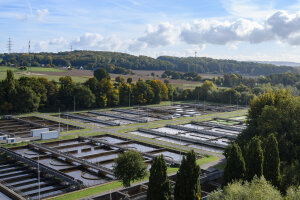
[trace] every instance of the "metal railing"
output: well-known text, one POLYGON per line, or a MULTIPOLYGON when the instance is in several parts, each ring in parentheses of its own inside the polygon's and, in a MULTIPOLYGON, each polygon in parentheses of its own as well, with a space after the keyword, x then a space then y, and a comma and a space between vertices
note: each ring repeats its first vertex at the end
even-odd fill
POLYGON ((118 123, 111 122, 95 119, 94 119, 87 117, 77 115, 71 114, 67 114, 65 113, 62 115, 67 116, 73 118, 75 118, 87 121, 98 123, 112 126, 120 126, 120 124, 118 123))
POLYGON ((221 149, 225 149, 226 147, 226 145, 219 144, 207 141, 200 140, 192 138, 182 137, 183 136, 174 135, 163 132, 156 131, 148 129, 144 129, 140 128, 137 130, 143 132, 147 133, 164 137, 168 137, 174 139, 191 143, 195 144, 199 144, 209 146, 216 147, 221 149))
POLYGON ((244 129, 236 127, 226 125, 214 123, 208 122, 202 122, 192 121, 191 123, 193 124, 205 126, 216 128, 220 128, 222 129, 229 130, 233 131, 242 132, 244 129))
POLYGON ((124 116, 111 114, 102 112, 92 111, 87 111, 90 113, 102 116, 105 116, 114 118, 127 120, 141 123, 144 123, 149 122, 147 120, 143 119, 135 118, 124 116))
POLYGON ((236 139, 237 137, 236 135, 232 135, 220 133, 204 130, 202 130, 194 128, 187 127, 176 125, 166 125, 166 127, 175 129, 182 130, 186 131, 199 133, 205 135, 213 136, 217 137, 221 137, 233 139, 236 139))

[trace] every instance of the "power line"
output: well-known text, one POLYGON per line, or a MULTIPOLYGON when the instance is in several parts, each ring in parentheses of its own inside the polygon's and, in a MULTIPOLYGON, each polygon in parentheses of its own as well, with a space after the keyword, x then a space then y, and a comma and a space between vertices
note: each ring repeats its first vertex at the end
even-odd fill
POLYGON ((29 39, 28 46, 28 54, 32 53, 31 52, 31 46, 30 41, 29 39))
POLYGON ((8 53, 11 53, 12 47, 12 41, 10 37, 9 36, 7 45, 8 51, 8 53))
POLYGON ((195 64, 196 64, 194 68, 194 72, 196 72, 196 67, 197 63, 196 59, 197 55, 197 51, 195 51, 195 64))
POLYGON ((31 55, 30 57, 31 49, 31 44, 30 39, 28 43, 28 47, 29 61, 29 67, 31 67, 31 55))

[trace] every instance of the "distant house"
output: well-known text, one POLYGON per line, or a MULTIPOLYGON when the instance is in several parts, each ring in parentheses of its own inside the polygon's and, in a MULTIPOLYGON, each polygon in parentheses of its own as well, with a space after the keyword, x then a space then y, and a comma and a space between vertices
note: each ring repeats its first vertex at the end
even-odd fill
POLYGON ((83 70, 83 69, 82 65, 79 69, 79 70, 83 70))

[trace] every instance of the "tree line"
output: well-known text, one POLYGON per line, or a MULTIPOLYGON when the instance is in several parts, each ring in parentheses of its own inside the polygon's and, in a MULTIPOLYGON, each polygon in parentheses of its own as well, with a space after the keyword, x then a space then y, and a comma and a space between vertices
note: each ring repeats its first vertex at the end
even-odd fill
POLYGON ((168 100, 168 87, 162 82, 158 80, 139 80, 135 83, 132 82, 132 78, 128 78, 126 82, 123 78, 119 77, 118 82, 114 84, 110 79, 109 74, 103 69, 95 70, 94 77, 81 84, 76 84, 71 77, 60 77, 59 82, 49 81, 42 77, 37 78, 33 77, 21 77, 18 79, 14 78, 14 73, 10 70, 7 71, 7 77, 0 82, 0 114, 23 113, 35 111, 57 111, 59 107, 62 110, 72 110, 75 104, 76 109, 99 108, 112 107, 120 105, 128 106, 135 105, 154 104, 159 103, 164 100, 168 100))
POLYGON ((245 75, 265 75, 283 73, 288 72, 295 73, 299 73, 299 69, 294 67, 286 66, 277 66, 270 64, 266 64, 251 62, 244 62, 233 60, 229 60, 215 59, 204 57, 179 57, 165 56, 161 56, 157 58, 159 60, 168 61, 177 66, 177 71, 187 72, 208 73, 235 73, 245 75))
POLYGON ((202 77, 195 72, 191 72, 181 73, 177 71, 167 70, 161 75, 161 78, 166 78, 175 79, 173 80, 181 79, 191 81, 201 81, 202 79, 202 77))
POLYGON ((12 71, 7 71, 7 78, 0 82, 0 112, 4 114, 15 113, 23 113, 35 111, 52 111, 56 112, 59 108, 62 110, 72 110, 75 102, 76 109, 103 108, 107 107, 140 105, 151 104, 157 104, 164 100, 177 101, 191 101, 196 102, 205 101, 228 104, 241 105, 248 105, 254 97, 267 91, 276 91, 281 88, 265 84, 257 85, 252 88, 243 84, 238 85, 231 88, 218 87, 212 81, 206 80, 199 86, 193 89, 184 89, 175 87, 166 80, 163 82, 155 79, 147 80, 140 79, 134 83, 131 78, 125 79, 121 76, 116 78, 114 82, 110 79, 109 73, 105 69, 101 68, 94 71, 94 77, 81 84, 74 82, 71 77, 61 77, 58 82, 50 81, 42 77, 37 78, 33 77, 22 77, 15 79, 12 71))
POLYGON ((227 60, 215 59, 204 57, 188 57, 184 58, 167 56, 161 56, 156 59, 145 56, 134 56, 129 54, 123 53, 100 51, 73 51, 69 52, 47 53, 21 53, 1 54, 0 57, 2 60, 0 65, 10 65, 12 64, 16 66, 37 66, 60 67, 65 66, 82 67, 85 69, 96 69, 104 65, 108 65, 117 69, 113 69, 118 73, 122 73, 127 70, 170 70, 184 72, 209 73, 237 73, 247 75, 266 75, 278 73, 286 73, 284 72, 298 73, 300 70, 294 67, 284 66, 279 67, 274 65, 251 62, 241 62, 233 60, 227 60))
POLYGON ((259 84, 261 85, 264 84, 269 84, 273 86, 280 84, 284 86, 290 86, 295 87, 300 90, 300 73, 295 74, 291 73, 273 74, 271 74, 267 76, 262 76, 262 75, 256 78, 247 77, 241 76, 243 75, 232 73, 234 74, 224 74, 223 77, 215 77, 211 80, 219 86, 232 87, 237 86, 241 84, 243 84, 249 87, 253 87, 259 84))

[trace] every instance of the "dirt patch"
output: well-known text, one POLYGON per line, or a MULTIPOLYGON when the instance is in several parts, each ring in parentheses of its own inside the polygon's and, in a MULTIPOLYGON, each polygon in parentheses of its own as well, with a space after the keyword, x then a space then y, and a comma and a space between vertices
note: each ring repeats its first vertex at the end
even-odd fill
POLYGON ((75 69, 69 70, 65 69, 67 70, 62 69, 65 71, 61 72, 44 72, 42 73, 47 75, 54 76, 69 76, 86 77, 91 77, 93 76, 93 72, 89 70, 81 70, 75 69))
POLYGON ((38 73, 28 72, 14 72, 17 74, 24 76, 44 76, 45 74, 38 73))

